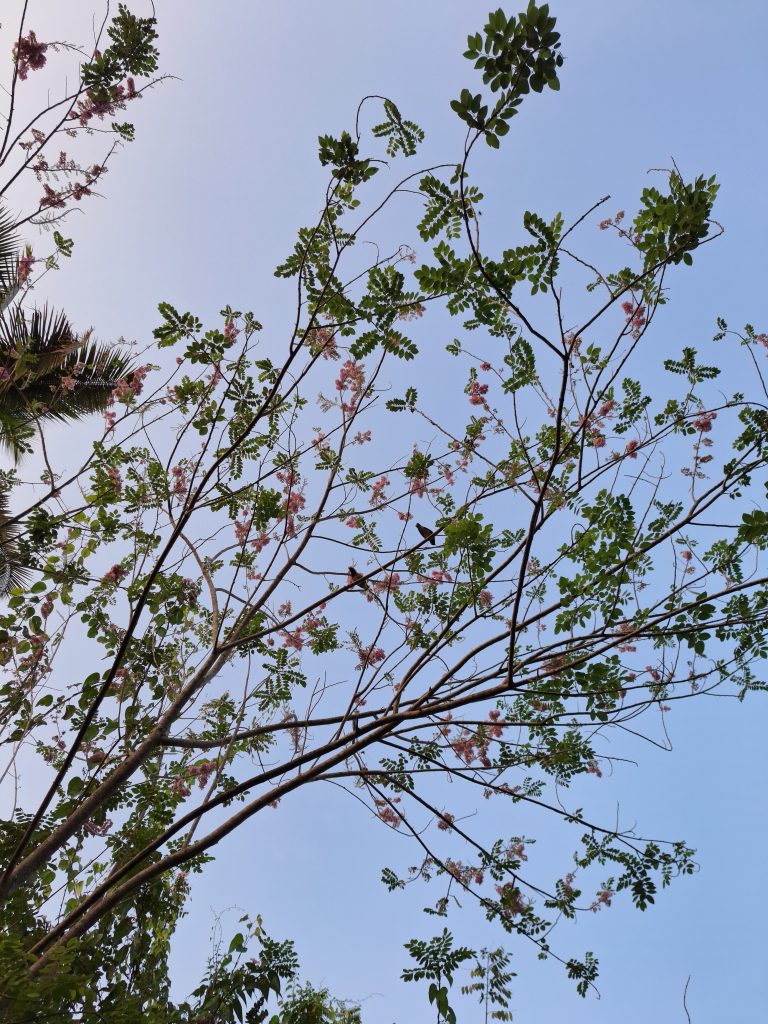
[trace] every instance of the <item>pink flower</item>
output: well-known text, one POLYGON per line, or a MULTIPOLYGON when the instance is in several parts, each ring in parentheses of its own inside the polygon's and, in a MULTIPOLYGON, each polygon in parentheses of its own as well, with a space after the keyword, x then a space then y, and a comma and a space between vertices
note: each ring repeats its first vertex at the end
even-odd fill
POLYGON ((240 332, 231 319, 226 322, 223 334, 228 345, 233 344, 240 332))
POLYGON ((266 530, 262 530, 257 537, 253 538, 250 542, 252 548, 254 548, 256 554, 258 554, 269 544, 270 540, 266 530))
POLYGON ((470 382, 468 393, 470 404, 483 406, 486 404, 484 396, 488 393, 488 384, 480 384, 477 380, 470 382))
POLYGON ((717 412, 706 412, 701 414, 692 420, 692 425, 701 432, 709 432, 712 428, 712 423, 717 417, 717 412))
POLYGON ((171 468, 172 479, 171 484, 171 493, 177 496, 182 497, 186 494, 189 484, 186 468, 180 465, 171 468))
POLYGON ((26 80, 29 70, 39 70, 47 63, 45 55, 49 44, 38 42, 34 31, 30 30, 27 36, 19 39, 13 50, 13 56, 16 62, 16 66, 19 79, 26 80))
POLYGON ((22 286, 26 283, 32 272, 32 268, 36 260, 29 249, 26 256, 19 257, 17 269, 17 280, 19 285, 22 286))
POLYGON ((373 485, 370 500, 370 504, 376 506, 384 504, 387 499, 383 489, 388 486, 390 482, 388 478, 383 474, 373 485))
POLYGON ((385 653, 381 647, 375 647, 373 644, 366 648, 358 646, 356 651, 358 659, 358 664, 357 668, 361 669, 378 664, 385 659, 385 653))
POLYGON ((415 303, 411 305, 401 308, 398 314, 398 319, 403 320, 412 320, 420 318, 425 313, 425 307, 419 303, 415 303))
POLYGON ((313 356, 321 355, 325 359, 336 360, 340 358, 336 341, 331 331, 327 328, 315 328, 307 334, 307 342, 313 356))
POLYGON ((103 581, 117 585, 127 574, 127 570, 116 564, 111 567, 103 577, 103 581))
POLYGON ((238 543, 243 544, 247 541, 250 531, 252 523, 252 519, 249 519, 241 521, 236 521, 234 525, 236 538, 238 543))
POLYGON ((610 415, 615 407, 616 403, 614 399, 609 399, 600 406, 597 411, 597 416, 600 418, 610 415))
POLYGON ((41 208, 49 207, 54 208, 64 208, 66 204, 61 194, 52 189, 48 184, 43 183, 44 194, 39 203, 41 208))
POLYGON ((637 458, 636 450, 639 446, 639 440, 630 440, 627 444, 625 450, 626 453, 630 458, 635 459, 637 458))
POLYGON ((360 364, 348 358, 341 366, 338 377, 335 383, 336 390, 342 393, 349 389, 352 401, 349 407, 344 406, 345 411, 352 411, 357 404, 365 386, 365 368, 360 364))
POLYGON ((642 329, 647 322, 646 311, 646 307, 641 304, 636 304, 626 301, 622 303, 622 309, 625 313, 627 322, 631 328, 631 335, 636 341, 640 336, 642 329))

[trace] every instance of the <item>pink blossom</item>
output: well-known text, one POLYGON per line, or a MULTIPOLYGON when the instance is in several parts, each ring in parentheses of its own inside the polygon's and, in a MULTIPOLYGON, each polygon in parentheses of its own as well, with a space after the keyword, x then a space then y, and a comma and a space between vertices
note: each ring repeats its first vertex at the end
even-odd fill
POLYGON ((266 530, 262 529, 257 537, 253 538, 250 542, 251 546, 255 551, 257 555, 269 544, 270 540, 266 530))
POLYGON ((709 432, 712 428, 712 423, 717 417, 717 412, 706 412, 701 414, 692 420, 692 425, 701 432, 709 432))
POLYGON ((387 499, 383 489, 388 486, 390 482, 388 478, 383 474, 373 485, 370 500, 370 505, 379 506, 385 503, 387 499))
POLYGON ((626 301, 622 303, 622 309, 625 313, 627 322, 631 328, 631 335, 636 341, 640 336, 642 329, 647 324, 646 307, 640 303, 636 305, 632 302, 626 301))
POLYGON ((233 344, 240 332, 231 319, 227 319, 223 333, 227 343, 229 345, 233 344))
POLYGON ((345 522, 345 525, 353 529, 360 529, 363 524, 362 520, 358 517, 354 516, 350 516, 345 522))
POLYGON ((17 281, 20 286, 25 285, 31 274, 32 268, 36 260, 29 249, 26 256, 19 257, 17 269, 17 281))
POLYGON ((16 62, 16 66, 19 79, 26 80, 29 70, 39 70, 46 64, 45 54, 48 48, 48 44, 39 42, 34 31, 30 30, 26 37, 21 37, 13 49, 13 56, 16 62))
POLYGON ((625 449, 625 452, 630 458, 635 459, 637 458, 637 454, 636 450, 639 446, 640 442, 634 439, 628 442, 625 449))
POLYGON ((385 653, 381 647, 375 647, 372 644, 368 647, 358 649, 357 653, 359 661, 358 665, 358 669, 373 666, 383 661, 385 657, 385 653))
POLYGON ((186 797, 190 795, 191 791, 185 780, 178 776, 173 780, 173 782, 171 787, 174 794, 179 797, 186 797))
POLYGON ((415 303, 401 308, 398 314, 398 319, 403 320, 413 320, 422 317, 425 311, 425 307, 419 303, 415 303))
POLYGON ((180 497, 185 496, 189 487, 189 482, 186 468, 180 465, 171 468, 172 480, 171 493, 180 497))
POLYGON ((61 193, 57 192, 46 183, 43 183, 44 196, 38 201, 41 208, 51 207, 52 208, 64 208, 66 205, 61 193))
POLYGON ((314 357, 320 355, 325 359, 336 360, 340 358, 336 341, 332 332, 327 328, 316 328, 308 332, 307 337, 307 342, 314 357))
POLYGON ((338 377, 335 383, 336 390, 342 393, 348 389, 352 400, 350 405, 345 407, 345 411, 352 411, 356 406, 365 386, 365 369, 362 364, 357 363, 349 358, 341 366, 338 377))
POLYGON ((609 399, 600 406, 597 411, 597 416, 600 418, 610 415, 616 406, 616 403, 614 399, 609 399))
POLYGON ((111 567, 103 577, 103 581, 117 585, 127 574, 127 570, 116 564, 111 567))
POLYGON ((240 521, 235 521, 234 526, 236 539, 239 544, 245 544, 248 538, 252 524, 252 518, 240 521))
POLYGON ((478 406, 479 405, 483 406, 486 404, 484 396, 488 393, 488 384, 480 384, 478 381, 474 380, 469 385, 468 393, 470 404, 478 406))

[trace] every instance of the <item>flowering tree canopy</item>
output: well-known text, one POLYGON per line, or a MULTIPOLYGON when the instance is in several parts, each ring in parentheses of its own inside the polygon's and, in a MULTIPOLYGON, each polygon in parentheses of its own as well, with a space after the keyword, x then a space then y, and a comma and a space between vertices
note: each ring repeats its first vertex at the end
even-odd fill
MULTIPOLYGON (((424 133, 389 100, 363 99, 352 131, 319 138, 319 160, 330 171, 322 209, 275 272, 296 292, 295 315, 282 337, 265 337, 257 313, 225 306, 214 324, 162 303, 152 358, 110 388, 101 433, 80 464, 49 465, 41 486, 5 473, 15 556, 29 575, 0 612, 0 716, 9 781, 20 764, 35 764, 46 780, 42 796, 18 792, 0 833, 5 1017, 22 1019, 33 996, 92 1020, 117 1020, 120 999, 157 1021, 267 1018, 266 996, 295 971, 291 950, 251 928, 260 957, 240 961, 248 940, 241 935, 196 1004, 172 1007, 164 979, 171 936, 196 874, 230 834, 307 786, 332 780, 367 805, 375 823, 411 836, 414 856, 381 872, 389 890, 427 884, 443 934, 409 943, 405 980, 424 982, 440 1020, 455 1021, 450 985, 461 965, 474 967, 471 988, 500 1019, 509 1019, 508 954, 497 948, 499 932, 561 962, 583 996, 598 974, 597 958, 560 948, 553 924, 627 900, 643 911, 672 880, 695 870, 692 850, 679 837, 650 841, 628 819, 608 822, 567 800, 569 783, 590 775, 597 787, 626 730, 654 729, 672 709, 713 691, 741 698, 763 686, 753 667, 765 654, 767 515, 753 506, 766 477, 766 400, 762 367, 768 336, 719 323, 714 342, 659 355, 648 343, 675 278, 721 230, 711 216, 718 186, 709 175, 689 179, 674 165, 643 191, 635 213, 609 213, 602 199, 573 223, 529 211, 508 249, 490 252, 481 232, 482 191, 470 172, 477 147, 500 148, 522 103, 559 86, 560 40, 548 8, 532 2, 517 18, 497 10, 467 44, 475 80, 450 105, 467 128, 464 150, 445 166, 409 170, 424 133), (401 197, 418 192, 421 256, 406 244, 390 252, 363 246, 401 197), (541 870, 534 836, 518 830, 544 812, 560 817, 574 835, 553 877, 541 870), (477 900, 497 936, 486 951, 454 945, 455 894, 477 900), (747 395, 725 379, 740 359, 753 369, 747 395), (411 368, 427 358, 439 387, 415 387, 411 368), (446 346, 429 326, 448 311, 458 336, 446 346), (579 237, 603 241, 604 260, 579 255, 579 237)), ((135 86, 115 84, 132 66, 120 45, 97 59, 73 110, 81 126, 131 98, 135 86)), ((46 61, 43 45, 29 32, 16 48, 18 79, 46 61)), ((147 56, 136 74, 155 70, 147 56)))

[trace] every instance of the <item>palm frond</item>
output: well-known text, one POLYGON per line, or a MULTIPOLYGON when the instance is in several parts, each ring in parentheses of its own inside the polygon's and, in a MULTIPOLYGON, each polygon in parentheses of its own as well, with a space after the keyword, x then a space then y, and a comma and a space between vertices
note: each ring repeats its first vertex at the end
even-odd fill
POLYGON ((0 595, 5 596, 14 588, 25 586, 29 578, 29 572, 20 562, 20 555, 17 543, 18 530, 15 525, 9 525, 11 517, 7 493, 0 493, 0 595))
POLYGON ((34 312, 28 319, 19 309, 9 316, 0 317, 0 369, 5 368, 6 372, 0 382, 0 412, 25 423, 37 417, 62 420, 77 419, 104 409, 114 388, 121 379, 130 377, 132 370, 129 355, 125 350, 90 341, 90 331, 78 338, 65 314, 52 312, 45 308, 34 312))
POLYGON ((4 310, 15 297, 19 290, 18 277, 18 265, 19 241, 15 227, 15 220, 5 207, 0 206, 0 311, 4 310))

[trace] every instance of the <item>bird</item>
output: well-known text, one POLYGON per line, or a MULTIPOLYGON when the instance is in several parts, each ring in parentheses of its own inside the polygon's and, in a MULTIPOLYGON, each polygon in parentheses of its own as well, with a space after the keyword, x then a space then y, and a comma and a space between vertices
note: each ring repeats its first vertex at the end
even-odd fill
POLYGON ((369 587, 367 582, 354 566, 350 565, 348 568, 347 585, 356 585, 365 591, 369 591, 369 587))
POLYGON ((428 528, 417 522, 416 524, 416 528, 420 534, 425 540, 429 540, 432 545, 436 545, 435 536, 436 531, 428 528))

